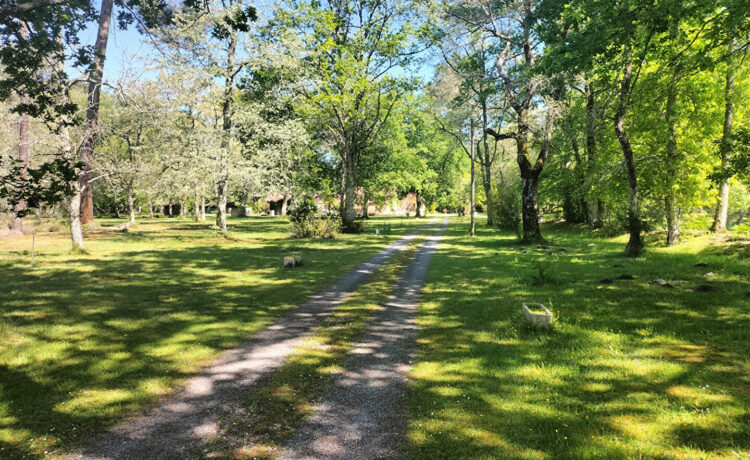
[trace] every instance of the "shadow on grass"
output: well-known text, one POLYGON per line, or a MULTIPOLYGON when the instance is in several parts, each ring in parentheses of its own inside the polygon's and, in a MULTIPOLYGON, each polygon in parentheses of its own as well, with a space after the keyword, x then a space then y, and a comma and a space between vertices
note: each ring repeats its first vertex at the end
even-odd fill
POLYGON ((555 233, 550 251, 517 245, 513 237, 482 228, 475 239, 464 236, 464 229, 453 226, 433 261, 420 310, 420 352, 410 393, 409 453, 416 458, 682 458, 750 454, 750 300, 744 295, 750 288, 749 280, 736 272, 749 272, 747 259, 728 254, 711 246, 688 251, 684 248, 654 249, 641 259, 624 259, 621 241, 586 238, 577 231, 555 233), (536 332, 525 327, 520 310, 521 301, 540 301, 552 307, 558 322, 550 332, 536 332), (534 262, 548 264, 554 281, 533 285, 534 262), (647 283, 659 277, 677 286, 672 290, 647 283), (600 284, 603 278, 613 279, 627 273, 636 279, 600 284), (712 292, 692 292, 689 288, 700 284, 712 286, 712 292))

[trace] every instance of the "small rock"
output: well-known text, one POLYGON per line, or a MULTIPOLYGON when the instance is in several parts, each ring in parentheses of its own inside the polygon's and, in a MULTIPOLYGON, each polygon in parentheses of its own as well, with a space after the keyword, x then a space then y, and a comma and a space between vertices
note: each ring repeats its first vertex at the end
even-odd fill
POLYGON ((632 280, 636 279, 631 275, 627 274, 623 274, 619 276, 618 279, 623 280, 632 280))
POLYGON ((689 290, 691 290, 695 292, 709 292, 713 291, 713 287, 708 285, 700 285, 693 287, 689 288, 689 290))
POLYGON ((648 284, 657 285, 661 287, 669 288, 673 288, 675 287, 671 284, 662 279, 656 279, 649 281, 648 284))
POLYGON ((614 282, 614 280, 610 279, 602 279, 601 281, 600 279, 600 284, 613 284, 614 282))
POLYGON ((588 245, 589 247, 593 247, 597 245, 594 243, 589 243, 588 245))
POLYGON ((697 267, 708 267, 708 264, 704 263, 698 263, 693 266, 697 267))
POLYGON ((713 272, 708 272, 704 274, 704 277, 713 277, 715 276, 713 272))

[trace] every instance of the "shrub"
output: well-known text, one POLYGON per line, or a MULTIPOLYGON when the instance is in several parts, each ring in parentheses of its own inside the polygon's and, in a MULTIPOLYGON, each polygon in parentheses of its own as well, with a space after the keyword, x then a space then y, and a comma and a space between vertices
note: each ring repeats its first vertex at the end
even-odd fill
POLYGON ((291 222, 291 229, 293 237, 298 238, 335 238, 341 233, 341 221, 339 217, 335 215, 318 213, 316 204, 311 200, 305 200, 292 209, 289 214, 291 222))
POLYGON ((503 184, 499 184, 492 204, 494 213, 495 223, 501 229, 513 231, 520 237, 521 218, 522 208, 520 185, 518 180, 503 184))

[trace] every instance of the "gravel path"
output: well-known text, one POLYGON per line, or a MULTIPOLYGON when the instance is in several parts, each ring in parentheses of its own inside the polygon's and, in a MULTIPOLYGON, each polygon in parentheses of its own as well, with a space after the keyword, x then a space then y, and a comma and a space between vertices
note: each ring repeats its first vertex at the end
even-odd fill
POLYGON ((242 403, 253 386, 282 365, 284 361, 303 340, 311 335, 322 319, 344 301, 376 270, 391 257, 405 248, 408 242, 433 223, 434 219, 423 228, 392 243, 375 255, 341 277, 335 284, 312 297, 268 328, 237 347, 226 352, 199 375, 193 378, 164 403, 114 428, 94 440, 88 449, 67 458, 78 459, 189 459, 199 452, 202 444, 218 433, 217 420, 234 406, 242 403))
POLYGON ((300 429, 285 447, 282 459, 371 459, 400 457, 398 447, 406 438, 406 372, 410 369, 416 348, 416 331, 415 318, 423 282, 433 254, 449 220, 446 216, 440 229, 419 248, 414 259, 401 276, 391 297, 381 313, 370 323, 363 339, 355 347, 343 371, 334 375, 331 387, 318 403, 315 414, 305 421, 300 429))

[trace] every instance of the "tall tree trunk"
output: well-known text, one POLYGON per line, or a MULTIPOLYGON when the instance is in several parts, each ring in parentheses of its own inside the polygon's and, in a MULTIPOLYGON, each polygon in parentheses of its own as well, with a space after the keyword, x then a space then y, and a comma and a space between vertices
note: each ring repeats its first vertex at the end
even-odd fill
POLYGON ((675 69, 672 79, 668 88, 665 116, 668 129, 668 135, 666 147, 666 169, 667 189, 665 199, 665 207, 667 222, 667 232, 666 239, 667 245, 673 245, 678 243, 680 239, 680 218, 676 193, 676 184, 677 164, 679 160, 677 143, 676 130, 677 81, 679 69, 675 69))
POLYGON ((420 202, 420 195, 419 190, 415 190, 415 217, 417 218, 421 218, 422 216, 420 202))
POLYGON ((93 155, 95 139, 97 134, 98 117, 102 79, 111 19, 113 0, 102 0, 101 9, 99 19, 97 37, 95 45, 95 55, 93 67, 89 80, 86 120, 84 128, 84 136, 80 151, 80 157, 84 167, 79 177, 80 188, 82 192, 81 203, 81 219, 83 225, 90 225, 94 224, 93 203, 93 193, 91 181, 91 172, 93 164, 93 155))
POLYGON ((201 221, 205 221, 206 219, 206 209, 205 198, 202 194, 201 199, 201 221))
POLYGON ((470 236, 475 236, 475 210, 476 206, 475 183, 475 158, 474 135, 474 120, 471 118, 470 127, 470 158, 471 162, 470 185, 470 231, 469 229, 470 236))
MULTIPOLYGON (((734 106, 734 84, 736 69, 733 60, 731 56, 734 51, 735 45, 734 40, 730 45, 730 57, 726 74, 725 93, 725 110, 722 139, 720 146, 722 161, 721 167, 723 171, 727 171, 730 167, 731 139, 733 128, 734 106)), ((729 177, 721 181, 717 204, 713 223, 710 229, 713 232, 725 232, 727 224, 729 200, 729 177)))
POLYGON ((369 212, 368 210, 369 206, 370 198, 366 190, 364 190, 363 193, 363 203, 364 203, 363 207, 362 218, 365 219, 369 219, 369 212))
MULTIPOLYGON (((21 114, 19 121, 19 130, 18 159, 21 169, 21 179, 24 183, 28 179, 28 174, 27 170, 29 157, 30 143, 29 135, 30 127, 30 122, 28 114, 21 114)), ((23 234, 23 215, 25 214, 27 205, 25 200, 21 199, 14 207, 14 214, 11 226, 11 232, 21 235, 23 234)), ((28 98, 22 95, 19 103, 24 104, 28 103, 28 98)))
POLYGON ((355 176, 356 166, 353 152, 346 152, 343 165, 344 183, 344 190, 345 190, 343 203, 344 207, 341 213, 343 229, 347 232, 352 232, 356 230, 355 219, 355 176))
MULTIPOLYGON (((70 224, 70 233, 73 252, 80 252, 84 251, 84 246, 82 230, 82 223, 80 217, 81 190, 79 181, 72 181, 73 193, 68 200, 68 208, 70 224)), ((73 155, 73 150, 68 127, 64 123, 60 130, 60 140, 62 144, 63 156, 70 159, 73 155)))
POLYGON ((492 159, 489 149, 487 129, 488 127, 488 112, 486 100, 485 98, 481 103, 482 109, 482 131, 483 157, 481 161, 482 165, 482 180, 485 193, 485 203, 487 219, 487 226, 495 226, 494 209, 492 201, 491 172, 492 159))
POLYGON ((281 211, 281 215, 286 217, 288 209, 288 204, 291 197, 290 195, 284 194, 283 197, 281 211))
POLYGON ((128 195, 129 217, 129 222, 134 225, 135 222, 135 211, 133 191, 133 182, 131 178, 128 188, 128 195))
POLYGON ((200 199, 200 191, 197 183, 196 183, 194 191, 194 218, 195 222, 199 222, 201 218, 200 199))
MULTIPOLYGON (((30 145, 29 141, 30 121, 28 114, 21 114, 19 121, 19 134, 18 155, 17 160, 19 161, 21 169, 21 179, 24 183, 23 188, 27 187, 25 183, 28 177, 28 164, 30 145)), ((19 235, 23 235, 23 216, 26 210, 26 201, 22 199, 14 206, 14 213, 13 220, 11 224, 11 231, 19 235)), ((28 39, 28 31, 23 24, 20 31, 22 39, 28 39)), ((29 101, 25 95, 20 95, 19 104, 27 104, 29 101)))
POLYGON ((147 199, 148 201, 149 217, 150 219, 154 219, 154 209, 152 201, 150 194, 147 199))
POLYGON ((528 157, 528 109, 522 109, 519 114, 516 140, 517 148, 517 160, 520 169, 523 187, 522 192, 522 217, 523 241, 528 244, 541 243, 545 242, 540 230, 537 200, 538 179, 542 169, 531 164, 528 157))
POLYGON ((172 202, 170 199, 168 206, 168 217, 172 217, 173 215, 173 209, 172 202))
POLYGON ((216 224, 222 232, 226 233, 227 229, 226 219, 227 221, 226 210, 228 187, 229 161, 229 147, 232 123, 231 117, 232 111, 233 83, 233 76, 235 72, 235 55, 237 43, 237 33, 232 31, 227 52, 227 58, 225 82, 222 109, 222 134, 221 145, 222 157, 220 165, 219 177, 217 179, 217 209, 216 224))
POLYGON ((614 122, 614 129, 624 157, 626 169, 629 192, 628 223, 630 238, 625 250, 627 256, 637 256, 641 254, 643 249, 643 243, 641 237, 641 230, 642 226, 640 216, 637 180, 633 151, 625 127, 625 120, 631 91, 632 75, 632 61, 629 57, 623 68, 619 101, 614 122))
POLYGON ((602 216, 602 202, 591 190, 596 179, 595 172, 595 163, 597 155, 596 140, 596 133, 595 94, 590 83, 586 83, 585 87, 586 103, 586 120, 585 120, 587 164, 586 171, 587 177, 585 194, 586 192, 587 221, 590 229, 597 229, 603 227, 602 216))

